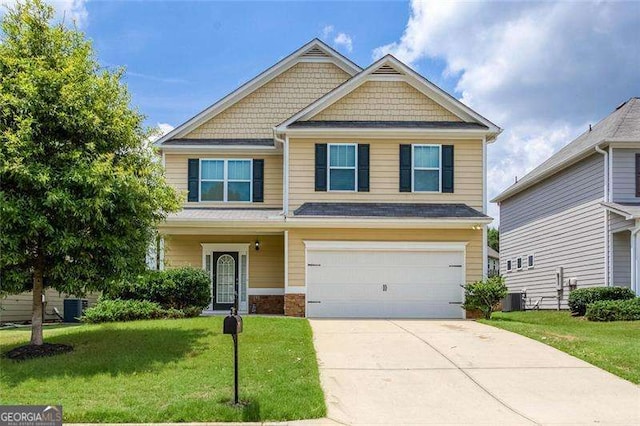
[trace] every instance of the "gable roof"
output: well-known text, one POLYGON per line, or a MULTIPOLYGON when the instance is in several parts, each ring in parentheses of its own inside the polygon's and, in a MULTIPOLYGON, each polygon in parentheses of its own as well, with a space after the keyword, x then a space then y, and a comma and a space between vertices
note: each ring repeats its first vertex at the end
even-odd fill
POLYGON ((320 40, 315 38, 289 55, 207 108, 157 140, 154 144, 159 145, 172 139, 179 139, 198 126, 209 120, 289 69, 300 62, 331 62, 352 76, 363 70, 359 66, 320 40))
POLYGON ((492 202, 500 202, 516 194, 573 164, 583 158, 595 152, 595 148, 614 142, 640 142, 640 98, 634 97, 619 106, 613 112, 590 129, 575 139, 493 199, 492 202))
POLYGON ((391 55, 390 54, 381 58, 355 76, 309 105, 276 127, 276 131, 284 132, 294 123, 298 123, 309 119, 344 97, 369 80, 390 78, 401 79, 434 101, 466 122, 473 122, 485 125, 491 139, 495 138, 502 130, 492 122, 471 109, 391 55))

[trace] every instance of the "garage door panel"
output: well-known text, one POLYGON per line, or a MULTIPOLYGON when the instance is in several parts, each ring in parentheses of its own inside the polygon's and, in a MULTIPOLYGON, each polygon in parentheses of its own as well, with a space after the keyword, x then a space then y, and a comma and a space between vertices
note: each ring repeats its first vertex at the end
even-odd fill
POLYGON ((463 273, 464 253, 460 251, 409 251, 357 250, 309 250, 307 254, 307 317, 322 317, 447 318, 461 318, 462 290, 460 286, 464 281, 463 273))

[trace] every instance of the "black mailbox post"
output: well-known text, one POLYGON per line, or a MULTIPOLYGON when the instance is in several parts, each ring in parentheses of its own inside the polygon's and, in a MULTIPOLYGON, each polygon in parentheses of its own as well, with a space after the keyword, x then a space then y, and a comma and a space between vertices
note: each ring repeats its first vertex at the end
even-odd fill
POLYGON ((230 315, 226 316, 223 322, 223 334, 229 334, 232 336, 234 347, 234 404, 239 404, 238 379, 238 334, 242 332, 243 327, 242 322, 242 317, 237 314, 237 308, 233 307, 231 310, 230 315))

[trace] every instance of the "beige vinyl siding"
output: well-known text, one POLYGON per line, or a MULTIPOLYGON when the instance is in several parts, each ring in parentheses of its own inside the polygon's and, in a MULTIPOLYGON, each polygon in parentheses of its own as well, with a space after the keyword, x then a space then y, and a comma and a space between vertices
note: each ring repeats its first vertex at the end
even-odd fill
POLYGON ((165 264, 168 268, 188 265, 202 269, 202 243, 246 243, 250 244, 248 255, 249 259, 249 288, 284 288, 284 240, 282 235, 264 235, 260 236, 242 235, 166 235, 165 239, 165 264), (260 240, 260 250, 256 251, 253 246, 256 240, 260 240))
POLYGON ((402 81, 368 81, 344 97, 314 116, 310 120, 328 121, 335 120, 352 120, 367 121, 378 120, 401 121, 462 121, 461 119, 410 85, 402 81))
MULTIPOLYGON (((470 282, 481 279, 483 271, 482 244, 482 230, 430 229, 378 229, 294 229, 289 230, 289 253, 288 257, 289 279, 289 287, 296 287, 305 286, 305 240, 320 241, 402 241, 425 242, 468 242, 466 249, 466 281, 470 282)), ((295 293, 295 289, 290 291, 295 293)))
MULTIPOLYGON (((527 297, 535 300, 544 296, 541 306, 550 309, 557 308, 555 273, 558 267, 563 267, 564 279, 577 278, 578 288, 604 285, 605 253, 604 226, 605 218, 601 204, 604 187, 603 156, 595 154, 569 167, 563 171, 502 202, 500 206, 500 258, 502 274, 510 291, 527 290, 527 297), (535 254, 535 267, 527 270, 525 261, 528 254, 535 254), (523 257, 523 271, 516 270, 517 257, 523 257), (513 272, 506 272, 506 260, 512 260, 513 272)), ((564 290, 561 307, 566 308, 568 290, 564 290)))
MULTIPOLYGON (((9 295, 4 298, 0 298, 0 323, 13 322, 20 322, 31 321, 32 317, 32 292, 26 292, 15 295, 9 295)), ((57 320, 60 318, 53 312, 56 307, 62 316, 63 314, 63 302, 65 298, 77 298, 74 296, 70 296, 50 288, 45 290, 45 298, 46 302, 45 311, 45 320, 57 320)), ((88 300, 90 306, 96 303, 99 294, 91 293, 81 298, 88 300)))
POLYGON ((165 153, 165 172, 168 183, 177 189, 184 192, 185 206, 196 206, 235 207, 249 207, 282 208, 282 199, 283 193, 282 189, 283 175, 282 157, 281 153, 265 155, 262 152, 253 154, 244 152, 236 154, 177 154, 165 153), (264 202, 260 203, 234 202, 186 202, 186 195, 188 179, 187 175, 188 171, 188 158, 200 158, 223 159, 227 158, 244 159, 264 159, 264 202))
POLYGON ((350 76, 344 71, 332 63, 306 62, 301 62, 292 67, 194 130, 184 137, 189 138, 272 138, 272 128, 347 80, 350 76))
POLYGON ((289 157, 290 161, 289 204, 290 213, 306 202, 423 202, 446 203, 463 203, 481 211, 483 206, 482 173, 482 140, 449 140, 439 139, 435 140, 395 139, 359 139, 355 137, 350 139, 309 138, 305 139, 298 138, 290 139, 289 157), (454 146, 454 193, 413 193, 399 192, 399 144, 418 144, 423 143, 449 144, 454 146), (361 143, 370 144, 370 192, 316 192, 314 171, 315 165, 315 143, 361 143))
POLYGON ((612 198, 614 202, 640 202, 640 197, 636 197, 636 183, 635 158, 636 154, 640 154, 640 149, 624 149, 614 148, 612 151, 612 161, 613 165, 612 172, 612 198))
POLYGON ((631 287, 631 266, 630 231, 620 231, 622 232, 613 233, 611 238, 612 250, 613 255, 612 260, 612 280, 611 284, 617 286, 631 287))

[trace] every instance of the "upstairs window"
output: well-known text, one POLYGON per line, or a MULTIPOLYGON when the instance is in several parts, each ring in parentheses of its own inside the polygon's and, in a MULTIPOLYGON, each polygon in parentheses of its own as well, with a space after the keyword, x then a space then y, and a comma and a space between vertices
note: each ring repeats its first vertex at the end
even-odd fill
POLYGON ((523 261, 522 257, 518 257, 516 260, 516 265, 518 270, 522 270, 523 265, 523 261))
POLYGON ((533 268, 534 266, 534 255, 528 255, 527 260, 527 267, 529 268, 533 268))
POLYGON ((357 144, 329 144, 328 155, 328 180, 329 184, 328 187, 330 191, 357 191, 357 158, 356 154, 357 148, 357 144))
POLYGON ((512 270, 512 260, 507 260, 506 263, 506 270, 507 272, 511 272, 512 270))
POLYGON ((414 192, 441 192, 441 145, 412 145, 413 152, 412 177, 412 187, 414 192))
POLYGON ((252 194, 252 160, 240 160, 202 159, 200 163, 200 201, 237 202, 250 202, 252 194))

